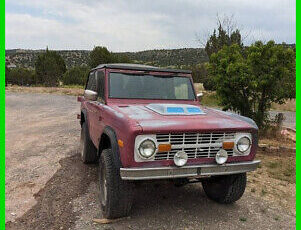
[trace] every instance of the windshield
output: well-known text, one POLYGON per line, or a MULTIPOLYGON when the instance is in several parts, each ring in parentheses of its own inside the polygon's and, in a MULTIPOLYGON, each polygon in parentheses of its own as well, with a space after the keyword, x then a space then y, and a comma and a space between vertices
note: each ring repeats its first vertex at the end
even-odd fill
POLYGON ((139 75, 135 74, 114 73, 110 73, 109 82, 110 86, 109 95, 110 98, 139 99, 154 99, 177 100, 195 100, 195 97, 192 85, 192 83, 188 77, 170 76, 139 75))

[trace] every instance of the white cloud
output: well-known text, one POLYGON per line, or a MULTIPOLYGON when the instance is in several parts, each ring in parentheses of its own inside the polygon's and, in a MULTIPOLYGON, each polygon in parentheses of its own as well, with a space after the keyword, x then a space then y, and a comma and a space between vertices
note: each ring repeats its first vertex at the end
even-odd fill
POLYGON ((67 1, 55 0, 44 1, 36 0, 11 0, 6 2, 7 6, 6 21, 6 48, 44 48, 48 45, 52 49, 92 49, 95 44, 105 46, 114 51, 132 51, 156 48, 167 48, 196 47, 201 45, 195 41, 195 33, 201 33, 212 30, 215 25, 216 14, 234 14, 238 24, 243 26, 243 32, 251 32, 247 42, 259 39, 267 40, 274 39, 278 42, 295 42, 295 2, 291 0, 287 1, 277 1, 273 0, 265 1, 241 1, 235 0, 225 1, 221 0, 215 1, 170 0, 162 1, 156 0, 148 1, 142 0, 138 1, 130 0, 126 1, 118 0, 113 1, 105 0, 101 1, 93 0, 88 1, 82 0, 71 0, 67 1))

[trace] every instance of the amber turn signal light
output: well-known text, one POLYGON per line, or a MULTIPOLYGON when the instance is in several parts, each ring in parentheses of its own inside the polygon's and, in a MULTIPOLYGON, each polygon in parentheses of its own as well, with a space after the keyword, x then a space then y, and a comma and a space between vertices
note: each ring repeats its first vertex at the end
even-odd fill
POLYGON ((167 152, 171 150, 171 144, 159 144, 158 147, 158 152, 167 152))
POLYGON ((223 142, 223 149, 233 149, 234 147, 234 142, 223 142))
POLYGON ((125 146, 124 145, 123 141, 119 139, 118 141, 118 145, 121 147, 125 146))

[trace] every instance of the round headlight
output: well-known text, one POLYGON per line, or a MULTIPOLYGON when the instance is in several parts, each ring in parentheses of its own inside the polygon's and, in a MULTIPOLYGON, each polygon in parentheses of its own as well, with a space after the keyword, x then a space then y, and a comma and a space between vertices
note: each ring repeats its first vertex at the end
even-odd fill
POLYGON ((237 150, 242 153, 247 152, 245 151, 249 150, 250 146, 251 146, 251 142, 249 138, 245 136, 241 138, 237 141, 237 150))
POLYGON ((151 140, 149 139, 142 141, 139 147, 139 151, 140 155, 144 158, 148 158, 152 157, 155 153, 156 148, 155 143, 151 140))

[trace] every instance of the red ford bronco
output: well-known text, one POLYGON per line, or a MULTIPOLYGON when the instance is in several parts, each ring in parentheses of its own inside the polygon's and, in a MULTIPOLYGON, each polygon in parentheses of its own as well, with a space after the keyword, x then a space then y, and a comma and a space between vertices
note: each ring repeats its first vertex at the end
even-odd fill
POLYGON ((246 117, 201 106, 194 88, 190 71, 183 70, 165 69, 150 66, 129 64, 102 64, 90 71, 83 97, 77 97, 81 104, 80 122, 81 126, 81 158, 84 163, 99 162, 99 178, 101 207, 105 218, 115 218, 128 215, 131 208, 135 181, 140 180, 168 179, 182 185, 194 181, 201 181, 208 198, 220 203, 232 203, 240 199, 244 192, 246 185, 246 172, 254 170, 258 167, 260 161, 254 160, 258 138, 257 134, 258 129, 254 121, 246 117))

